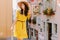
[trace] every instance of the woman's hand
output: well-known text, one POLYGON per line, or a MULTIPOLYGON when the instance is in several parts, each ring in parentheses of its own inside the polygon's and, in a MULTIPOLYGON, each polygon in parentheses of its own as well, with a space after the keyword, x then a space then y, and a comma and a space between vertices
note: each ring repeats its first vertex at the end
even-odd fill
POLYGON ((11 26, 10 30, 11 28, 11 32, 12 30, 13 32, 14 26, 11 26))
POLYGON ((12 24, 10 29, 11 29, 12 32, 14 29, 15 23, 16 25, 17 17, 12 24))

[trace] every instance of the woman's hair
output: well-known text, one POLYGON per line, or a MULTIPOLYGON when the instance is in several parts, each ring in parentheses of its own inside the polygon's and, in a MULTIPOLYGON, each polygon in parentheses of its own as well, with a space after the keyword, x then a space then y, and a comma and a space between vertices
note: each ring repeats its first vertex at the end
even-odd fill
MULTIPOLYGON (((27 3, 28 2, 20 2, 24 4, 25 8, 24 15, 27 16, 28 15, 29 7, 27 3)), ((23 10, 22 7, 20 12, 22 13, 20 14, 23 14, 23 10)))

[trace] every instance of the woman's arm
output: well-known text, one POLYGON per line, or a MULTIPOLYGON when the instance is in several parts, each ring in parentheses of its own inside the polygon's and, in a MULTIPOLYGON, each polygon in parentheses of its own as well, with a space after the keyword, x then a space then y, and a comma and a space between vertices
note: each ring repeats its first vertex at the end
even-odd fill
POLYGON ((19 14, 18 13, 18 9, 16 12, 16 17, 11 26, 11 29, 13 29, 15 24, 16 24, 17 18, 19 14))
POLYGON ((16 23, 17 19, 18 18, 16 18, 12 24, 13 27, 16 23))
POLYGON ((12 24, 11 27, 11 29, 13 29, 15 24, 16 24, 17 18, 16 18, 12 24))

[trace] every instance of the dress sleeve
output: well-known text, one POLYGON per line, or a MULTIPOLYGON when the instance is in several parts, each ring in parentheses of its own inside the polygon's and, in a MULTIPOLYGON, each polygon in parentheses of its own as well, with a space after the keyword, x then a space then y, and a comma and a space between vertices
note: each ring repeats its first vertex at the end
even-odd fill
POLYGON ((18 17, 19 13, 18 9, 16 12, 16 19, 18 17))

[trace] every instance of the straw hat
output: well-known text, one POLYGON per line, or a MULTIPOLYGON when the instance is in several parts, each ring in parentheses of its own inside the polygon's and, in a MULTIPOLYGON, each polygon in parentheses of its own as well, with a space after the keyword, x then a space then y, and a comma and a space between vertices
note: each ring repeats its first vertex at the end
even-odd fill
POLYGON ((16 4, 20 7, 22 3, 23 3, 29 7, 28 2, 24 1, 20 1, 16 4))

